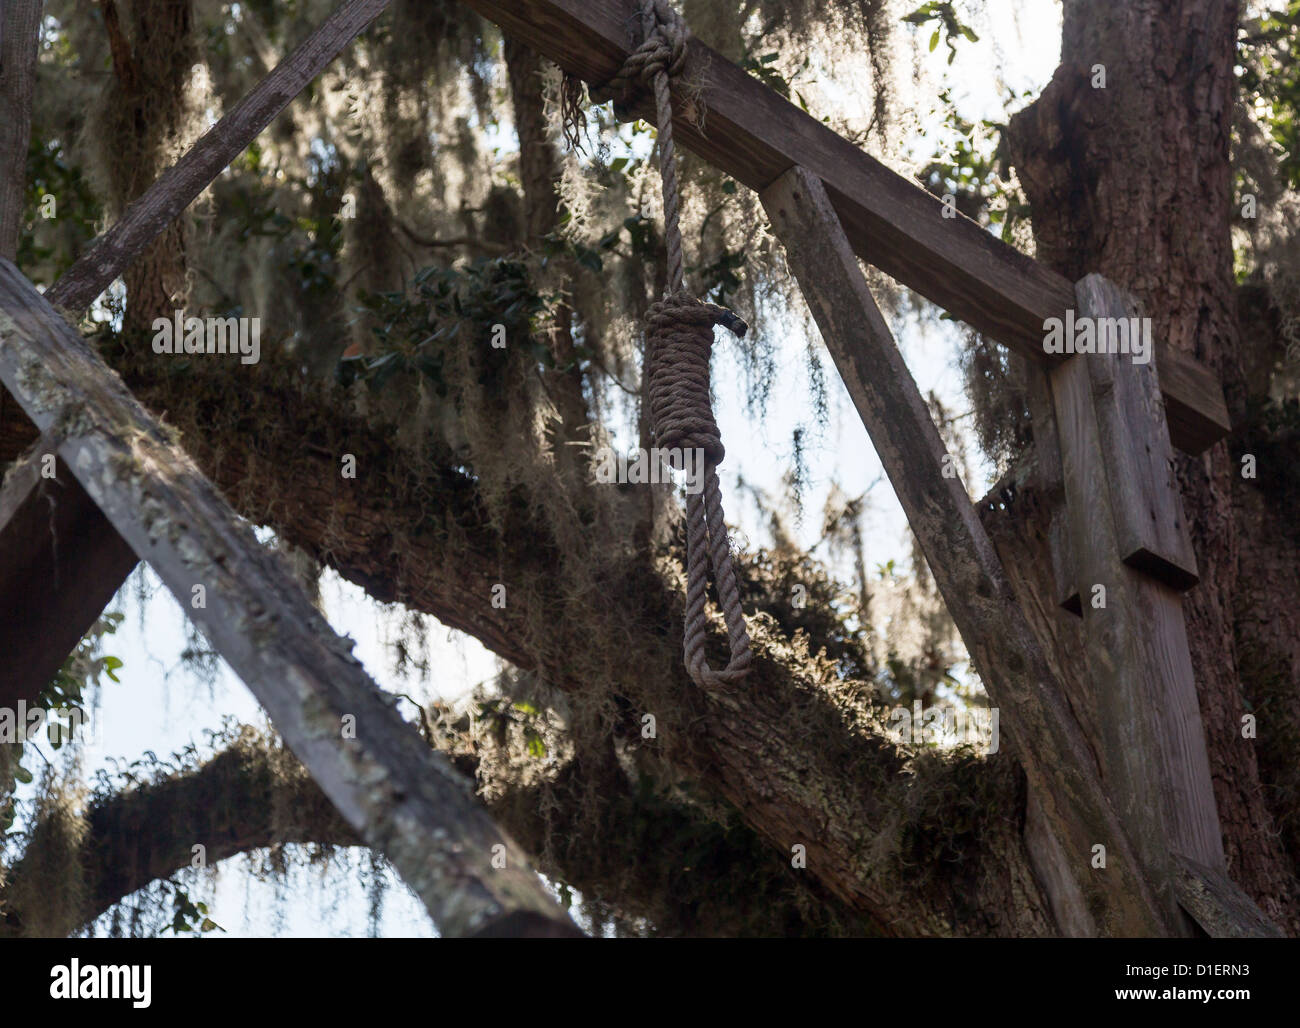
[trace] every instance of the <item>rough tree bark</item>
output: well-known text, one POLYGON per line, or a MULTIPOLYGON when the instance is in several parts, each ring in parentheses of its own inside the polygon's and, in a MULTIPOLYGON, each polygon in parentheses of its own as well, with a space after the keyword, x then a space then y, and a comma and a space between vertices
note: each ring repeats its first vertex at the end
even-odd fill
MULTIPOLYGON (((13 902, 15 895, 42 895, 42 888, 61 888, 46 868, 34 866, 35 858, 18 860, 0 892, 0 936, 58 937, 71 934, 132 893, 192 865, 194 845, 202 845, 208 866, 254 849, 297 842, 344 846, 361 845, 360 838, 296 761, 264 746, 232 746, 197 768, 183 770, 91 802, 86 813, 86 835, 75 858, 82 867, 84 904, 74 911, 60 905, 59 914, 72 913, 71 922, 50 923, 44 904, 13 902)), ((36 826, 36 834, 49 829, 45 824, 36 826)))

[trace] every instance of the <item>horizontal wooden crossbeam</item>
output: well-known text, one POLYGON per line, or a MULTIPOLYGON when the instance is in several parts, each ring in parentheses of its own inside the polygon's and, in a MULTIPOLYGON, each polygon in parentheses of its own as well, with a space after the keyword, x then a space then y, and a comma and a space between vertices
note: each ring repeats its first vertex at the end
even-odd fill
MULTIPOLYGON (((882 164, 700 42, 691 39, 686 75, 700 80, 707 110, 703 132, 681 117, 674 125, 675 141, 760 193, 796 164, 821 179, 856 254, 988 336, 1029 357, 1053 363, 1063 359, 1043 353, 1044 322, 1075 306, 1074 286, 1069 280, 998 240, 969 218, 945 216, 942 201, 882 164)), ((636 0, 463 0, 466 4, 559 65, 592 84, 604 84, 617 73, 629 52, 636 0)), ((1160 384, 1173 443, 1187 452, 1198 453, 1229 433, 1230 425, 1220 383, 1209 370, 1178 350, 1158 354, 1160 384)), ((652 100, 645 96, 633 111, 653 121, 652 100)))

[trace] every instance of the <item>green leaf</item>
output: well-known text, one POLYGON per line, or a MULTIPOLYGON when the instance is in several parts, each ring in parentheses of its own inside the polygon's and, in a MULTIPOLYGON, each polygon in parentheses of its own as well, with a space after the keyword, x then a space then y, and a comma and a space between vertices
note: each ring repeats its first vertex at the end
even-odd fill
POLYGON ((111 680, 115 682, 120 682, 120 680, 114 672, 124 666, 120 659, 113 656, 107 656, 104 660, 104 670, 111 680))
POLYGON ((966 25, 962 25, 961 30, 968 40, 972 42, 979 42, 979 37, 971 27, 966 25))
POLYGON ((929 51, 932 52, 936 49, 940 39, 940 30, 936 27, 931 37, 929 44, 929 51))
POLYGON ((14 776, 20 783, 29 784, 33 781, 33 776, 31 772, 19 765, 14 772, 14 776))

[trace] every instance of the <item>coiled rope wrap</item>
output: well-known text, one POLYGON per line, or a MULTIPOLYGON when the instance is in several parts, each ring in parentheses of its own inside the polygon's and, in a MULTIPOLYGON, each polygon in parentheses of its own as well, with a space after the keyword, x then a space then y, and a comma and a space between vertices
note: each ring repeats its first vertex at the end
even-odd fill
POLYGON ((710 363, 714 326, 721 324, 743 337, 746 324, 725 308, 699 301, 685 290, 678 181, 676 173, 670 79, 679 75, 685 65, 688 29, 666 0, 643 0, 640 8, 643 40, 602 92, 624 107, 636 85, 653 88, 657 110, 659 158, 663 190, 669 283, 668 293, 648 310, 647 365, 649 404, 657 448, 682 452, 703 451, 703 481, 688 488, 686 506, 687 542, 687 582, 684 639, 685 664, 693 680, 701 687, 733 682, 747 675, 753 656, 741 606, 722 509, 720 485, 716 469, 726 455, 710 402, 710 363), (715 671, 708 666, 704 653, 708 630, 705 608, 711 567, 730 642, 730 661, 724 669, 715 671))
POLYGON ((747 326, 726 309, 699 301, 680 290, 653 304, 648 312, 649 400, 657 447, 682 453, 683 461, 688 451, 702 450, 703 481, 688 486, 686 505, 687 543, 687 581, 684 644, 685 664, 693 680, 702 687, 737 680, 747 674, 752 655, 734 573, 716 469, 726 455, 710 404, 710 363, 714 324, 725 324, 742 337, 747 326), (707 637, 706 592, 711 565, 730 641, 730 661, 725 669, 716 672, 707 665, 704 649, 707 637))

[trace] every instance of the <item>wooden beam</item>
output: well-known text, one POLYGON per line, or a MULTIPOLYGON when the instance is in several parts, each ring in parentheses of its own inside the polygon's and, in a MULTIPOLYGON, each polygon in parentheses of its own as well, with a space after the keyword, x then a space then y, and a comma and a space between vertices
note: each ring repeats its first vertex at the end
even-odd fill
POLYGON ((98 238, 46 294, 52 303, 77 312, 87 308, 203 190, 207 187, 336 56, 389 5, 390 0, 345 0, 311 35, 265 77, 250 92, 130 205, 120 221, 98 238))
POLYGON ((1115 813, 1108 802, 1095 763, 1058 680, 1015 597, 995 551, 958 476, 944 474, 946 450, 923 399, 870 292, 822 183, 807 170, 795 167, 762 193, 762 202, 787 253, 787 259, 920 544, 941 593, 994 705, 1001 709, 1030 784, 1041 801, 1039 813, 1061 845, 1051 868, 1071 877, 1091 920, 1070 917, 1075 930, 1124 935, 1162 934, 1166 919, 1156 910, 1115 813), (1095 874, 1090 865, 1095 844, 1103 844, 1112 855, 1106 875, 1095 874))
POLYGON ((423 902, 444 935, 472 935, 500 930, 535 931, 541 917, 556 934, 579 934, 541 884, 520 848, 498 829, 462 777, 409 726, 308 599, 279 556, 263 546, 159 424, 11 262, 0 260, 0 378, 42 432, 59 442, 58 454, 108 519, 141 558, 148 561, 194 621, 268 711, 278 731, 336 807, 369 845, 384 854, 423 902))
POLYGON ((54 441, 42 439, 26 459, 11 467, 0 487, 0 655, 0 708, 15 709, 20 700, 31 706, 137 564, 135 553, 108 521, 55 453, 54 441), (42 477, 46 467, 53 471, 53 478, 42 477))
MULTIPOLYGON (((674 125, 674 140, 760 193, 796 164, 820 178, 855 253, 988 336, 1031 358, 1051 363, 1062 359, 1043 353, 1044 321, 1063 316, 1075 301, 1073 283, 1003 243, 965 216, 947 217, 941 200, 882 164, 694 38, 690 41, 686 74, 700 81, 707 111, 703 131, 682 117, 674 125)), ((466 4, 559 65, 592 84, 606 83, 618 72, 631 47, 635 0, 463 0, 466 4)), ((1182 352, 1167 350, 1158 355, 1169 424, 1176 445, 1190 453, 1200 452, 1231 431, 1221 385, 1210 371, 1182 352)), ((653 121, 652 100, 647 96, 634 106, 634 113, 653 121)))
POLYGON ((1204 866, 1179 854, 1174 854, 1177 876, 1176 888, 1180 904, 1206 934, 1213 938, 1283 938, 1286 934, 1264 915, 1255 902, 1221 870, 1204 866))
MULTIPOLYGON (((1109 791, 1172 926, 1185 935, 1189 930, 1178 908, 1172 853, 1177 851, 1210 868, 1223 869, 1224 855, 1180 597, 1175 590, 1123 562, 1120 529, 1148 512, 1118 509, 1141 495, 1139 484, 1121 479, 1146 474, 1139 461, 1120 459, 1118 450, 1159 453, 1170 444, 1160 405, 1130 406, 1121 419, 1118 396, 1104 384, 1122 375, 1139 376, 1152 371, 1120 355, 1079 355, 1051 372, 1051 385, 1059 437, 1072 545, 1085 625, 1085 653, 1098 708, 1100 737, 1094 741, 1109 791), (1129 434, 1122 440, 1107 435, 1123 420, 1129 434)), ((1108 317, 1107 291, 1087 279, 1079 285, 1078 305, 1080 317, 1108 317)))
MULTIPOLYGON (((1136 364, 1121 355, 1087 354, 1101 450, 1111 494, 1119 557, 1126 563, 1177 590, 1187 590, 1199 580, 1196 561, 1186 527, 1180 492, 1175 477, 1174 459, 1162 408, 1155 362, 1136 364)), ((1137 324, 1136 304, 1102 276, 1093 273, 1079 282, 1080 312, 1087 311, 1100 324, 1137 324)))

